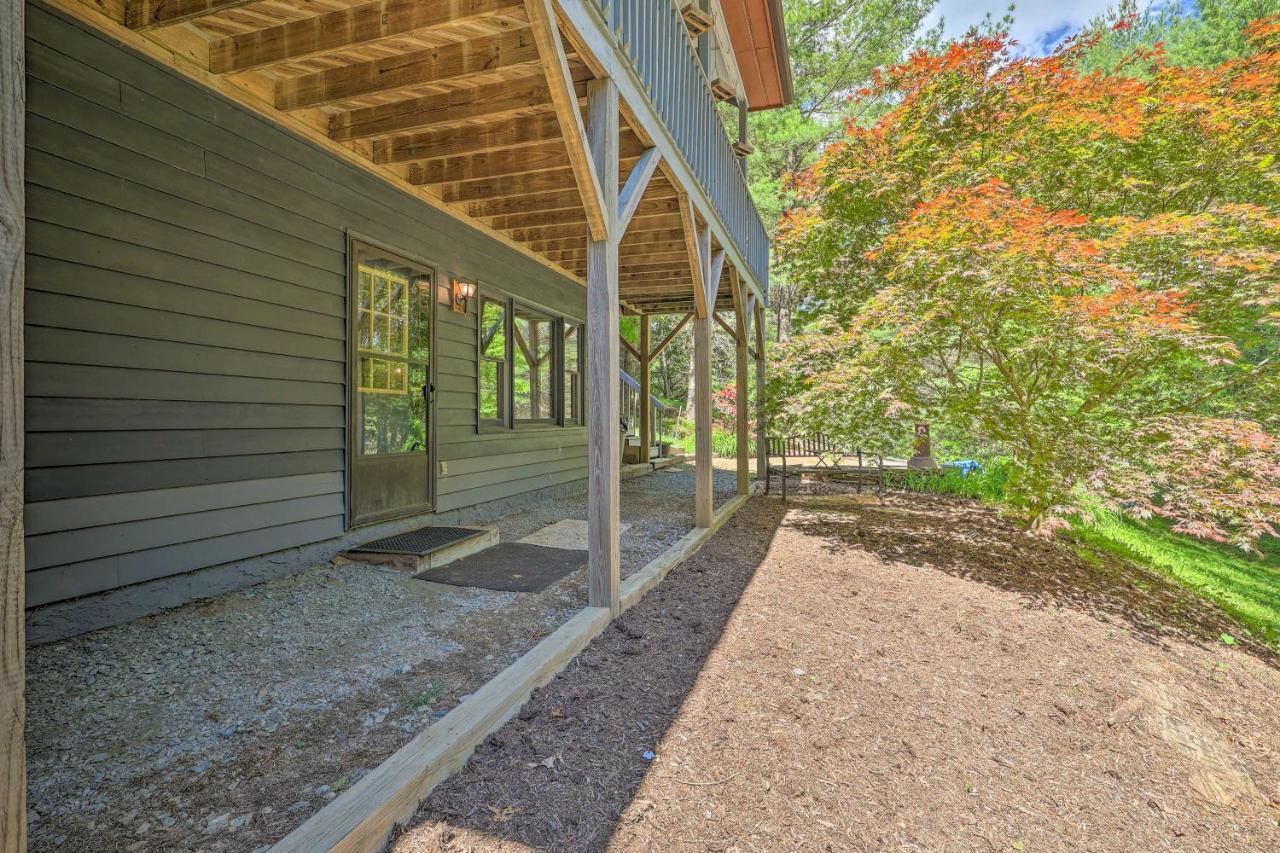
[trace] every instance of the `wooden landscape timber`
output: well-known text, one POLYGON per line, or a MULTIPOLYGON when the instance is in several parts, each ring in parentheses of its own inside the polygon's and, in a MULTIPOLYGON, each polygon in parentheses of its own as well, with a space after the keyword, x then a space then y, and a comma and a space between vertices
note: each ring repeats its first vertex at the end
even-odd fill
MULTIPOLYGON (((478 743, 517 713, 535 688, 550 681, 611 622, 611 610, 589 605, 441 719, 383 762, 271 849, 271 853, 310 853, 321 850, 361 853, 380 849, 397 824, 406 822, 433 788, 465 764, 478 743)), ((658 585, 672 569, 691 557, 719 530, 748 499, 738 495, 723 506, 706 525, 695 528, 621 584, 617 613, 638 604, 644 594, 658 585)))

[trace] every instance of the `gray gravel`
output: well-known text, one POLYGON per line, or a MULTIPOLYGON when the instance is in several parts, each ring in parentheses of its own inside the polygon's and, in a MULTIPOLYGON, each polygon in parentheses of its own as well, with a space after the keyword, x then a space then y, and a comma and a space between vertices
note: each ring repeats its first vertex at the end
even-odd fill
MULTIPOLYGON (((319 564, 290 577, 29 651, 27 670, 30 849, 254 850, 283 836, 572 615, 585 603, 585 571, 567 578, 543 593, 523 595, 423 583, 396 571, 373 566, 319 564)), ((692 468, 676 467, 623 482, 622 572, 625 577, 659 555, 692 527, 692 468)), ((586 494, 544 501, 525 511, 493 520, 507 542, 557 520, 586 517, 586 494)), ((733 497, 734 475, 716 471, 716 505, 733 497)))

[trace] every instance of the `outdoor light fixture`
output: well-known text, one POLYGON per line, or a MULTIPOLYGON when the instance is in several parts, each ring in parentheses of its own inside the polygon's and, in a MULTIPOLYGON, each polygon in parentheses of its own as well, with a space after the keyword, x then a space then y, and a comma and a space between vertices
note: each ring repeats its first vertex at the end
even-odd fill
POLYGON ((467 309, 467 300, 474 297, 476 292, 476 283, 454 279, 451 281, 452 293, 452 307, 455 312, 460 313, 466 313, 467 309))

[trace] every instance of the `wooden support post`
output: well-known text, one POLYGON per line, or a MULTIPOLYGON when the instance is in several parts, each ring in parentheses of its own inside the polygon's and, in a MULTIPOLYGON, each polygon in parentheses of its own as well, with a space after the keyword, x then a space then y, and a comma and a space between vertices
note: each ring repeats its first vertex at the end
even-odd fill
MULTIPOLYGON (((736 356, 736 427, 737 449, 737 494, 744 495, 749 494, 749 395, 746 334, 737 337, 735 352, 736 356)), ((739 300, 741 312, 746 308, 741 304, 746 300, 739 300)))
POLYGON ((736 492, 739 496, 749 494, 749 428, 748 424, 749 396, 747 364, 748 340, 754 308, 754 299, 748 288, 734 269, 729 269, 734 309, 734 324, 731 332, 735 342, 735 406, 736 492))
POLYGON ((587 264, 587 333, 589 490, 588 495, 589 606, 608 608, 615 617, 620 611, 620 549, 619 545, 621 438, 619 428, 619 359, 618 241, 616 231, 618 207, 618 91, 615 82, 607 77, 589 82, 586 131, 595 172, 601 179, 608 232, 603 240, 589 240, 587 264))
POLYGON ((712 256, 710 228, 705 228, 699 238, 703 253, 705 275, 701 282, 709 309, 704 316, 694 317, 695 364, 695 526, 709 527, 714 517, 712 431, 712 324, 717 293, 725 258, 724 250, 716 251, 712 256))
POLYGON ((755 309, 756 369, 756 407, 757 479, 768 479, 768 450, 767 445, 768 435, 765 411, 766 375, 767 370, 765 344, 765 316, 764 306, 757 301, 755 309))
POLYGON ((694 333, 695 489, 695 527, 709 527, 713 519, 712 414, 711 388, 712 344, 712 319, 709 311, 706 316, 696 316, 693 321, 694 333))
POLYGON ((5 0, 0 15, 0 295, 6 315, 0 336, 0 534, 5 554, 0 564, 0 700, 0 851, 26 850, 26 772, 24 738, 25 705, 24 608, 24 344, 25 200, 24 173, 25 115, 24 0, 5 0))
POLYGON ((652 441, 653 417, 651 398, 651 364, 650 355, 651 347, 650 340, 651 328, 650 315, 644 314, 639 317, 639 332, 640 374, 639 431, 641 444, 638 462, 647 463, 650 459, 649 453, 652 441))

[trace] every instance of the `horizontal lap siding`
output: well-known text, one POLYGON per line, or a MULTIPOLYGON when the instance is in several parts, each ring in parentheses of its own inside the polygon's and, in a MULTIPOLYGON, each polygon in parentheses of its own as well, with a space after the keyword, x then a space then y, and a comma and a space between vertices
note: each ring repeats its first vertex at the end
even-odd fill
MULTIPOLYGON (((346 260, 347 230, 430 261, 443 277, 471 278, 572 318, 585 314, 585 292, 578 286, 374 177, 38 4, 27 5, 27 453, 28 605, 37 605, 331 539, 344 531, 346 260)), ((585 477, 585 432, 579 428, 476 434, 475 306, 464 316, 439 306, 435 352, 438 455, 451 469, 437 480, 438 510, 455 509, 585 477)))

